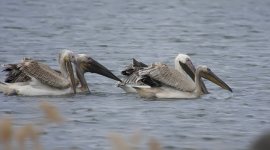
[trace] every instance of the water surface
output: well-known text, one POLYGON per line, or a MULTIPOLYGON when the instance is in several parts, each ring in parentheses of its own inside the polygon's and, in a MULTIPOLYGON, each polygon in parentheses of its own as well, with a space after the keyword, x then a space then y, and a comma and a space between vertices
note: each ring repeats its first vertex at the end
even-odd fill
MULTIPOLYGON (((167 1, 161 0, 105 0, 101 1, 95 0, 45 0, 8 0, 0 2, 0 64, 17 62, 24 57, 31 57, 42 61, 57 69, 57 57, 60 50, 66 48, 82 53, 88 54, 112 70, 116 75, 120 75, 120 70, 130 63, 133 57, 146 63, 162 61, 173 66, 173 59, 179 53, 186 53, 190 55, 195 65, 204 64, 208 66, 234 89, 233 95, 208 82, 206 84, 211 94, 204 96, 197 100, 149 101, 132 94, 126 94, 120 89, 116 87, 114 81, 89 73, 87 77, 92 95, 78 95, 71 97, 44 97, 40 98, 9 96, 0 95, 0 115, 12 115, 17 126, 40 119, 42 115, 38 108, 39 102, 45 100, 55 104, 67 119, 66 125, 58 126, 50 126, 46 128, 46 134, 42 135, 42 141, 46 149, 77 149, 81 150, 96 149, 110 149, 110 143, 107 139, 109 132, 118 132, 123 134, 127 137, 137 130, 141 131, 146 138, 155 137, 160 141, 164 149, 176 150, 181 149, 212 150, 218 148, 222 150, 232 149, 237 150, 245 150, 258 135, 269 128, 270 108, 269 94, 270 86, 270 69, 269 65, 270 51, 270 2, 266 0, 253 1, 249 0, 221 1, 209 0, 204 1, 174 0, 167 1)), ((4 73, 0 73, 2 81, 4 73)))

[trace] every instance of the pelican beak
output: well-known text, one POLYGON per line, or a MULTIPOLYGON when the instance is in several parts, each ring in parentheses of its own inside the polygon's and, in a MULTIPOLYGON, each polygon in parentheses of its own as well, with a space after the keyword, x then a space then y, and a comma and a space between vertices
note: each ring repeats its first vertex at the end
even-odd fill
POLYGON ((73 90, 74 94, 76 94, 76 84, 74 75, 73 68, 71 62, 71 60, 69 59, 65 59, 65 66, 67 70, 67 72, 71 82, 71 87, 73 90))
POLYGON ((101 75, 112 79, 118 81, 122 82, 119 78, 114 75, 111 71, 102 65, 101 64, 90 57, 85 58, 87 59, 83 59, 78 62, 83 73, 87 72, 96 73, 101 75))
POLYGON ((223 81, 219 78, 208 68, 207 67, 207 72, 200 72, 203 74, 201 74, 203 78, 207 79, 216 84, 222 88, 227 90, 231 92, 233 92, 231 88, 223 81))

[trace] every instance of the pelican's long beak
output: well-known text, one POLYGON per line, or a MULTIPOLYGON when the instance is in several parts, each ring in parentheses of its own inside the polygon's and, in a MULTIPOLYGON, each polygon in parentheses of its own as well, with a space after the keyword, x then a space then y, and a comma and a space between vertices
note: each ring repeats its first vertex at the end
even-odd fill
POLYGON ((71 61, 70 59, 65 59, 65 66, 67 70, 67 72, 71 82, 71 87, 73 90, 74 94, 76 94, 76 84, 73 70, 72 66, 71 61))
POLYGON ((78 60, 80 58, 77 58, 79 64, 81 68, 83 73, 87 72, 96 73, 101 75, 112 79, 118 81, 122 82, 119 78, 114 75, 111 71, 102 65, 101 64, 90 57, 86 57, 85 55, 84 59, 78 60))
POLYGON ((211 81, 216 84, 222 88, 227 90, 231 92, 232 92, 232 89, 223 81, 219 78, 218 78, 208 67, 206 72, 201 72, 202 77, 207 79, 211 81))

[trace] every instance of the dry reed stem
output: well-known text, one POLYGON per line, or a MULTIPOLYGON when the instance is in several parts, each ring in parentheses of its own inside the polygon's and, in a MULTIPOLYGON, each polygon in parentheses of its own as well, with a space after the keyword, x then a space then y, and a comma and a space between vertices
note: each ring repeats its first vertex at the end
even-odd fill
POLYGON ((19 150, 25 150, 25 145, 26 135, 24 127, 22 127, 18 129, 17 130, 15 133, 15 140, 16 140, 18 144, 19 150))
POLYGON ((35 128, 33 124, 26 124, 26 125, 18 129, 18 130, 15 135, 15 137, 18 143, 18 147, 19 145, 20 150, 25 150, 25 142, 28 138, 29 139, 31 140, 33 144, 34 150, 42 150, 42 147, 39 141, 39 134, 40 136, 38 129, 35 128))
POLYGON ((138 146, 142 138, 140 131, 138 131, 140 130, 136 131, 131 135, 130 139, 130 143, 136 146, 137 144, 138 146))
POLYGON ((12 128, 12 122, 10 118, 7 117, 1 120, 0 121, 0 141, 3 145, 3 149, 6 150, 11 150, 11 143, 13 131, 12 128))
POLYGON ((154 138, 151 138, 149 141, 148 146, 149 144, 149 150, 162 150, 161 147, 160 143, 158 142, 159 141, 154 138))
POLYGON ((56 123, 58 124, 63 122, 64 121, 63 117, 60 114, 57 108, 58 107, 56 107, 53 105, 45 101, 43 101, 40 105, 40 107, 44 114, 46 119, 47 119, 47 121, 52 123, 56 123))
MULTIPOLYGON (((138 150, 140 148, 139 145, 142 138, 141 133, 137 131, 138 132, 133 132, 135 133, 131 135, 130 139, 130 143, 127 142, 121 135, 117 133, 113 133, 109 135, 109 138, 112 143, 113 150, 138 150)), ((162 150, 160 143, 155 138, 151 138, 148 143, 148 146, 149 150, 162 150)))
POLYGON ((113 150, 131 150, 131 147, 130 149, 129 145, 120 134, 116 133, 111 133, 109 136, 109 138, 112 143, 113 150))
MULTIPOLYGON (((25 150, 25 143, 28 139, 32 141, 33 149, 34 150, 43 150, 43 148, 41 144, 39 139, 40 133, 38 129, 31 123, 25 125, 17 129, 14 133, 12 127, 12 122, 10 118, 7 117, 0 120, 0 150, 8 150, 12 150, 11 145, 13 133, 18 146, 18 150, 25 150)), ((48 122, 55 123, 59 123, 63 122, 63 118, 58 111, 58 109, 53 105, 47 102, 42 102, 40 105, 41 110, 43 111, 44 115, 48 122)))

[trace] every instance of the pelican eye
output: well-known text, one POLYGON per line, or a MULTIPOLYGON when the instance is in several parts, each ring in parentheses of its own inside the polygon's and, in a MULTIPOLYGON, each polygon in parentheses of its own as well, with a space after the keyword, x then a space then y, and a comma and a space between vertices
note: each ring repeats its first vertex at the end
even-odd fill
POLYGON ((70 57, 71 61, 75 61, 75 56, 72 54, 70 54, 70 57))

